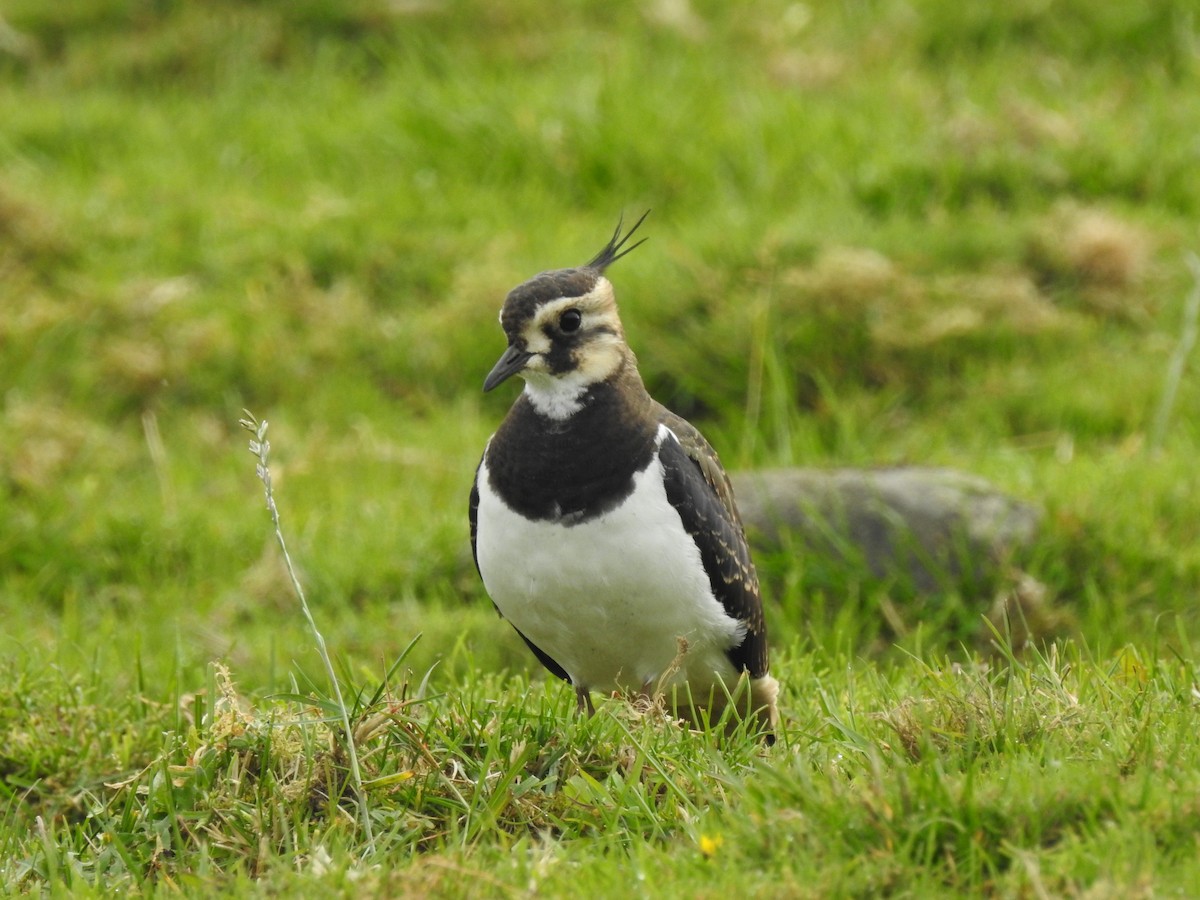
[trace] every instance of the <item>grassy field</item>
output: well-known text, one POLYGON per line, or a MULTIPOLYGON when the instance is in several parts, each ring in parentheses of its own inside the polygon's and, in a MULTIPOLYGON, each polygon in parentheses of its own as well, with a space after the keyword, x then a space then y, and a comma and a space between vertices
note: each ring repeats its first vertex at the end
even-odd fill
POLYGON ((781 2, 505 3, 380 0, 0 0, 0 892, 502 896, 508 895, 1191 897, 1200 883, 1200 394, 1195 358, 1171 367, 1188 333, 1189 253, 1200 252, 1200 16, 1191 0, 1104 4, 1081 0, 781 2), (514 392, 479 393, 503 342, 494 317, 507 290, 535 272, 586 261, 625 214, 649 208, 648 243, 611 272, 651 392, 702 426, 729 466, 937 464, 972 472, 1045 509, 1043 535, 1021 569, 1042 584, 1056 624, 1029 646, 983 621, 994 597, 960 592, 928 599, 798 554, 763 560, 785 732, 769 751, 747 736, 685 731, 654 710, 614 701, 580 722, 569 688, 546 680, 487 600, 469 558, 465 503, 475 462, 514 392), (240 419, 246 409, 269 421, 273 485, 289 547, 349 707, 353 745, 279 551, 240 419))

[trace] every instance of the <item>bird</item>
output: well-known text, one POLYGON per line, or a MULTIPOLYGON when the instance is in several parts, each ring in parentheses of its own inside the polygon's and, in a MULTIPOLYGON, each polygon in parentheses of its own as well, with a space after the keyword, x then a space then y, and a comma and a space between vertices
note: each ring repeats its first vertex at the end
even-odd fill
POLYGON ((623 234, 621 219, 607 244, 585 265, 539 273, 507 293, 499 317, 508 345, 483 382, 484 393, 519 375, 525 386, 484 448, 469 497, 470 536, 475 564, 493 604, 548 671, 574 686, 579 713, 594 714, 592 690, 666 699, 677 716, 697 724, 715 721, 733 701, 732 724, 746 717, 773 744, 778 723, 778 682, 769 673, 768 645, 760 587, 730 483, 715 451, 693 425, 651 398, 639 373, 636 356, 627 343, 607 269, 645 241, 628 243, 649 212, 623 234))

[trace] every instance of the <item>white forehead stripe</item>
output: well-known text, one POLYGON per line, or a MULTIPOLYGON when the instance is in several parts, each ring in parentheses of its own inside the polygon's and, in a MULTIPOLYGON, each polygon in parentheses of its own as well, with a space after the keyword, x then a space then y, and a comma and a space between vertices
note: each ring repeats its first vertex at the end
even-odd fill
POLYGON ((621 330, 610 283, 601 277, 592 291, 577 297, 560 297, 544 302, 525 325, 522 334, 526 349, 535 354, 548 353, 553 342, 547 333, 547 326, 556 323, 563 313, 570 309, 577 309, 582 315, 581 330, 586 331, 600 324, 608 326, 619 334, 621 330))
POLYGON ((532 319, 532 326, 540 328, 548 322, 556 320, 566 310, 574 308, 579 310, 584 316, 586 320, 614 309, 611 284, 605 278, 600 278, 594 288, 588 293, 574 297, 561 297, 543 303, 537 310, 532 319))

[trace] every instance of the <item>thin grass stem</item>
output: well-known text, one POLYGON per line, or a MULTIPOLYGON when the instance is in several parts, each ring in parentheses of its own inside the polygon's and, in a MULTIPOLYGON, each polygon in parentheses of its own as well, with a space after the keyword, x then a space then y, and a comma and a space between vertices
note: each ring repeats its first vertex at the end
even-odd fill
POLYGON ((1185 260, 1193 276, 1193 286, 1185 308, 1181 333, 1168 365, 1163 394, 1156 414, 1149 441, 1148 449, 1153 452, 1162 447, 1176 399, 1177 392, 1185 370, 1187 360, 1195 346, 1200 328, 1200 258, 1194 253, 1188 253, 1185 260))
POLYGON ((274 498, 269 463, 270 444, 266 437, 269 423, 265 420, 260 422, 249 410, 244 410, 244 418, 238 423, 255 437, 249 442, 249 451, 257 457, 256 474, 264 486, 266 503, 293 588, 299 600, 302 611, 314 636, 319 654, 330 682, 342 724, 356 797, 367 843, 366 855, 370 855, 374 846, 374 839, 365 790, 349 715, 324 638, 313 617, 287 547, 281 525, 280 515, 274 498))

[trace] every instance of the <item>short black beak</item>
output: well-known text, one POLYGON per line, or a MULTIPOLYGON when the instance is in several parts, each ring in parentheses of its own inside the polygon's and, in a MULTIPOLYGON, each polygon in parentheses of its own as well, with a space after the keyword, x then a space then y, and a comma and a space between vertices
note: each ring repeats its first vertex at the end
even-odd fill
POLYGON ((488 392, 513 375, 520 371, 534 354, 521 349, 511 344, 486 377, 483 386, 483 391, 488 392))

